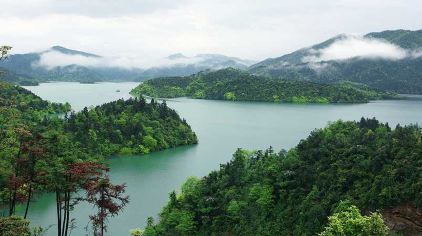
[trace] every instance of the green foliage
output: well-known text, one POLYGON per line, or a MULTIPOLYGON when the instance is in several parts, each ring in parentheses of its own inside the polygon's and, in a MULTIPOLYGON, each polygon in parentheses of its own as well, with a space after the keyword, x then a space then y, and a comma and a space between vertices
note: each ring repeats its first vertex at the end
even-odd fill
POLYGON ((395 98, 394 94, 386 93, 374 90, 362 85, 350 83, 341 83, 333 85, 326 85, 303 81, 293 81, 276 79, 272 79, 260 76, 255 76, 243 71, 231 68, 216 71, 210 72, 202 72, 195 75, 184 77, 178 77, 158 78, 146 81, 135 88, 130 93, 136 96, 143 95, 154 97, 170 98, 186 96, 193 98, 204 99, 247 101, 283 102, 294 103, 337 103, 360 102, 367 102, 371 100, 389 98, 395 98))
POLYGON ((235 101, 236 100, 236 96, 235 96, 234 92, 226 92, 224 95, 224 99, 227 100, 235 101))
POLYGON ((160 103, 152 101, 148 104, 144 98, 135 99, 119 100, 101 105, 89 110, 86 108, 82 111, 78 113, 72 113, 68 118, 65 124, 65 130, 71 134, 76 142, 85 144, 85 152, 107 156, 114 154, 143 154, 168 148, 197 143, 197 137, 185 120, 182 120, 175 111, 167 107, 166 102, 160 103))
POLYGON ((31 230, 29 226, 29 221, 17 216, 12 216, 10 217, 0 217, 0 235, 5 236, 31 236, 31 230))
POLYGON ((3 188, 8 177, 12 174, 13 166, 13 161, 21 148, 20 145, 22 137, 20 137, 18 130, 26 130, 27 132, 44 133, 48 138, 49 134, 45 130, 52 129, 56 129, 56 125, 61 122, 58 116, 70 110, 70 104, 60 104, 47 102, 25 89, 4 82, 0 82, 0 201, 7 192, 3 188))
POLYGON ((314 235, 324 231, 323 235, 357 235, 353 232, 361 232, 361 235, 385 235, 386 229, 378 213, 362 216, 357 208, 351 207, 352 203, 364 212, 373 212, 407 203, 413 203, 418 209, 422 209, 422 180, 420 175, 422 150, 422 133, 420 128, 414 125, 404 126, 399 125, 393 130, 386 124, 379 123, 376 119, 362 119, 358 122, 337 121, 329 124, 326 128, 314 130, 309 137, 303 140, 293 149, 276 153, 271 149, 253 152, 237 150, 229 163, 221 165, 220 169, 199 180, 190 178, 183 187, 179 197, 172 196, 170 201, 160 214, 160 222, 150 225, 145 229, 153 231, 155 235, 181 235, 178 229, 183 228, 192 235, 314 235), (343 230, 344 234, 335 234, 333 230, 343 230))
POLYGON ((341 210, 337 210, 333 215, 328 218, 328 224, 325 228, 323 232, 318 235, 322 236, 385 236, 390 235, 388 227, 384 223, 383 219, 379 213, 372 213, 368 216, 362 216, 359 210, 356 206, 351 205, 344 209, 344 205, 341 210))
POLYGON ((131 236, 143 236, 144 231, 143 230, 139 228, 134 228, 136 229, 132 229, 128 232, 130 232, 131 236))

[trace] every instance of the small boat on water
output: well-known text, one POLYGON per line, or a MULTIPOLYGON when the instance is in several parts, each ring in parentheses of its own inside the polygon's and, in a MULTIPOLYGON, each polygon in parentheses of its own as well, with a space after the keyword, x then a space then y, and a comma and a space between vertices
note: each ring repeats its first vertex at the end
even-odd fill
POLYGON ((119 88, 117 91, 116 89, 116 92, 120 92, 119 88))

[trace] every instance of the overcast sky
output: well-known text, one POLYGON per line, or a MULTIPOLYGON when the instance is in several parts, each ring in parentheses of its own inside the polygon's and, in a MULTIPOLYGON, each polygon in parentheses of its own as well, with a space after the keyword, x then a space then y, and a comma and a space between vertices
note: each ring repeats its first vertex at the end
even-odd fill
POLYGON ((13 54, 41 50, 57 45, 111 57, 140 58, 146 60, 155 59, 179 52, 191 56, 198 53, 217 53, 249 59, 260 60, 270 57, 276 57, 303 47, 311 45, 341 33, 354 34, 363 34, 368 32, 402 28, 414 30, 422 28, 422 0, 416 0, 249 0, 209 0, 205 1, 195 0, 0 0, 0 45, 4 44, 14 46, 13 54))

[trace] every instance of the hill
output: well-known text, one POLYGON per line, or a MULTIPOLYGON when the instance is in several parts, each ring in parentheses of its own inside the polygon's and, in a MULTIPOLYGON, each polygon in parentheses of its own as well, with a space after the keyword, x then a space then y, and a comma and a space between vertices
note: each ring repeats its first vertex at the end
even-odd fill
POLYGON ((38 81, 35 79, 25 75, 19 75, 15 73, 10 71, 3 68, 0 68, 0 80, 15 84, 23 86, 34 86, 38 85, 38 81))
POLYGON ((422 94, 422 46, 422 30, 415 31, 403 30, 396 30, 392 31, 388 31, 369 33, 363 36, 340 35, 323 42, 307 48, 304 48, 277 58, 270 58, 251 66, 249 72, 259 75, 263 75, 278 78, 296 80, 305 80, 326 83, 334 83, 340 81, 350 81, 365 84, 373 88, 391 91, 401 93, 422 94))
MULTIPOLYGON (((236 151, 231 161, 201 179, 190 177, 182 187, 179 194, 171 193, 169 201, 160 214, 160 221, 155 225, 151 217, 143 235, 155 236, 160 235, 315 235, 322 232, 331 214, 338 218, 338 208, 344 208, 345 201, 356 206, 362 211, 352 207, 348 210, 367 215, 371 212, 379 212, 387 225, 405 235, 420 235, 422 231, 419 225, 422 220, 420 213, 422 206, 422 178, 420 174, 422 150, 422 135, 420 127, 414 125, 404 126, 399 125, 394 129, 374 119, 362 119, 358 122, 338 121, 331 123, 325 128, 315 130, 295 147, 288 151, 275 152, 271 148, 264 151, 236 151)), ((347 225, 342 228, 339 221, 332 222, 335 230, 344 230, 343 234, 331 234, 327 233, 323 235, 387 235, 385 231, 376 233, 375 227, 363 232, 354 226, 357 222, 352 219, 350 214, 346 214, 347 225), (360 233, 349 233, 353 228, 360 233)))
POLYGON ((300 103, 334 103, 365 102, 376 99, 395 98, 394 94, 386 93, 367 88, 368 87, 350 83, 344 83, 332 85, 327 85, 304 81, 298 81, 274 79, 253 75, 241 70, 230 68, 220 70, 211 72, 202 72, 194 75, 183 77, 178 77, 158 78, 146 81, 131 91, 131 94, 136 96, 143 95, 162 98, 170 98, 187 96, 188 97, 204 99, 247 101, 285 102, 300 103))

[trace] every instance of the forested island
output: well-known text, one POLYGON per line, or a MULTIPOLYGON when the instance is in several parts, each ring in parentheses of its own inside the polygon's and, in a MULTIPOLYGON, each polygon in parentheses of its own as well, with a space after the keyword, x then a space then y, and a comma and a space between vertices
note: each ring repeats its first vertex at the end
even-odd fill
POLYGON ((171 77, 157 78, 150 80, 144 82, 131 91, 131 94, 136 96, 143 95, 162 98, 189 97, 199 99, 232 100, 230 101, 254 101, 275 102, 298 103, 364 103, 372 100, 398 98, 395 94, 372 89, 363 85, 347 82, 329 85, 305 81, 299 81, 276 79, 253 75, 247 72, 238 69, 228 68, 216 71, 204 72, 184 77, 171 77))
POLYGON ((420 175, 422 150, 422 137, 421 128, 415 125, 402 126, 398 125, 393 129, 375 119, 362 119, 358 122, 340 120, 330 124, 325 128, 315 130, 295 147, 287 151, 276 152, 271 148, 264 151, 248 151, 239 149, 235 152, 231 161, 201 179, 189 178, 182 187, 179 194, 172 192, 168 203, 161 212, 159 222, 155 224, 152 218, 148 219, 148 225, 143 235, 153 236, 160 235, 329 235, 399 235, 421 235, 422 184, 420 175))

